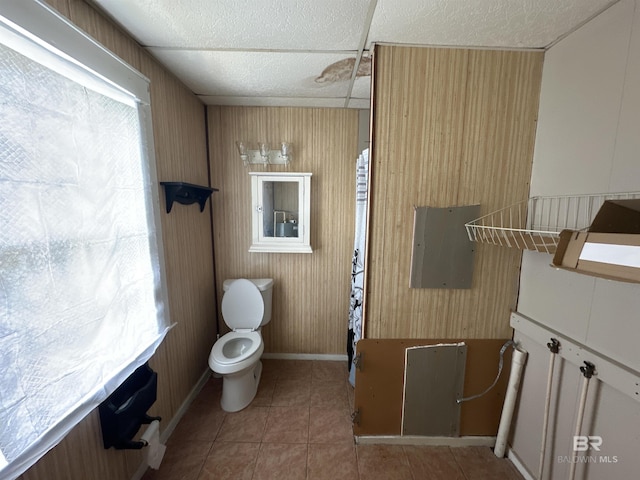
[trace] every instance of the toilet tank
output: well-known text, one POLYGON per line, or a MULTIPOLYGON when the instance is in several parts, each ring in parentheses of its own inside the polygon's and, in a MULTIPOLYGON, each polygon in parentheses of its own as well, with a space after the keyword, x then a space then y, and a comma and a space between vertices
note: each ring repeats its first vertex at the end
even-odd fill
MULTIPOLYGON (((274 281, 273 279, 264 278, 260 279, 247 279, 255 284, 260 291, 264 302, 264 313, 261 326, 263 326, 270 322, 272 310, 272 292, 274 281)), ((228 279, 223 282, 223 290, 225 293, 236 279, 228 279)))

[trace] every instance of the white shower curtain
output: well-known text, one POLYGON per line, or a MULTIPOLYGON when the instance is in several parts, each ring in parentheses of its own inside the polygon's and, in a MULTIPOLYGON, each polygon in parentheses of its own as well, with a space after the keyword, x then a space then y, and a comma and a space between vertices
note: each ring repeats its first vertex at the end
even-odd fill
POLYGON ((355 386, 355 368, 353 362, 353 358, 355 354, 355 345, 362 337, 362 317, 365 253, 365 248, 367 217, 367 203, 369 176, 369 149, 365 149, 357 159, 356 180, 356 213, 354 247, 352 262, 350 307, 349 312, 349 327, 347 343, 347 349, 349 364, 349 382, 355 386))

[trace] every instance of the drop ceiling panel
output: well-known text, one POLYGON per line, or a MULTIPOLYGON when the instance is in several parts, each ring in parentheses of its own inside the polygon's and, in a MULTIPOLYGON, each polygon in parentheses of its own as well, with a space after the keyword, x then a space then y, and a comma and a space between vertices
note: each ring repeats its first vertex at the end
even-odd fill
POLYGON ((172 70, 178 74, 182 81, 196 94, 211 96, 251 96, 286 97, 298 96, 303 97, 347 97, 349 81, 317 83, 315 79, 320 75, 326 66, 347 57, 343 54, 274 52, 205 51, 150 49, 151 53, 172 70))
POLYGON ((372 42, 380 42, 425 45, 532 48, 544 48, 595 15, 614 2, 610 0, 490 0, 432 0, 428 1, 410 0, 378 0, 367 43, 368 48, 372 42))
POLYGON ((351 97, 368 99, 370 98, 371 86, 371 76, 366 76, 364 77, 360 77, 355 80, 351 94, 351 97))
POLYGON ((266 1, 238 0, 92 0, 114 18, 144 46, 229 49, 328 50, 356 50, 359 46, 363 29, 366 25, 370 0, 295 0, 272 0, 266 1))
POLYGON ((346 106, 348 108, 360 109, 365 110, 370 108, 370 99, 358 98, 350 98, 346 106))

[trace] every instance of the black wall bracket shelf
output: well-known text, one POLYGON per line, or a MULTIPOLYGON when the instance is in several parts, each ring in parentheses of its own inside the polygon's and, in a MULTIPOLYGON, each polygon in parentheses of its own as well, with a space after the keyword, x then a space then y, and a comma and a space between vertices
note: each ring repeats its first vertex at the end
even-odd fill
POLYGON ((214 188, 196 185, 183 182, 161 182, 159 183, 165 187, 166 209, 167 213, 170 212, 174 201, 175 201, 181 204, 188 205, 196 202, 199 204, 201 213, 203 211, 207 200, 212 193, 219 190, 214 188))

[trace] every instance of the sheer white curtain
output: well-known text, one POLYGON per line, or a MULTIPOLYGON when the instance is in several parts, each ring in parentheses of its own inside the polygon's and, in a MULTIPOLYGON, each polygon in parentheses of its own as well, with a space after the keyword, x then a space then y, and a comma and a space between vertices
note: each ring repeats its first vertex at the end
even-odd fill
POLYGON ((353 357, 355 353, 355 346, 362 336, 362 313, 364 278, 365 251, 367 218, 367 204, 369 177, 369 150, 365 149, 357 160, 356 175, 356 214, 354 248, 352 260, 351 287, 351 294, 349 316, 349 332, 347 348, 349 360, 349 382, 355 386, 355 368, 353 364, 353 357))
MULTIPOLYGON (((165 289, 163 285, 156 185, 150 136, 148 86, 139 88, 143 97, 126 90, 111 79, 83 67, 65 52, 52 47, 19 22, 22 14, 36 25, 46 23, 48 31, 70 26, 37 1, 5 2, 0 7, 0 231, 0 478, 16 478, 57 443, 156 350, 169 327, 165 289)), ((85 38, 79 48, 110 55, 85 38)), ((123 66, 130 78, 136 74, 123 66)))

